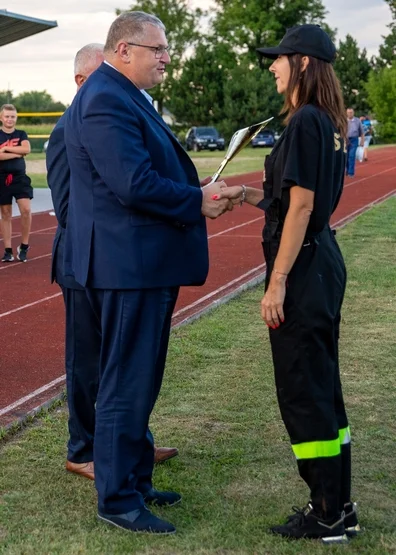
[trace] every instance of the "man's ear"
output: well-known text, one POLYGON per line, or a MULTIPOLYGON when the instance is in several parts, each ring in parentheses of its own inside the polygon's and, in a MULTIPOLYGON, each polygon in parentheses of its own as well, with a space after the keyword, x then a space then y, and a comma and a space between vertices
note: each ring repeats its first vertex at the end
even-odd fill
POLYGON ((82 84, 86 81, 86 77, 85 76, 81 74, 79 74, 75 75, 75 78, 74 78, 78 88, 82 86, 82 84))

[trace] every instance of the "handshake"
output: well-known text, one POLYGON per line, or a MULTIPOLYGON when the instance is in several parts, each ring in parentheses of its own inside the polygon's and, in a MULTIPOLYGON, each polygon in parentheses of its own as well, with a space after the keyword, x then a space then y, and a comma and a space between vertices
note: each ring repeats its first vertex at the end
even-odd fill
POLYGON ((203 194, 201 211, 203 215, 211 219, 215 219, 227 211, 232 211, 235 204, 239 203, 242 197, 243 190, 241 186, 228 187, 226 183, 223 181, 216 182, 209 184, 211 178, 207 178, 201 182, 202 190, 203 194))

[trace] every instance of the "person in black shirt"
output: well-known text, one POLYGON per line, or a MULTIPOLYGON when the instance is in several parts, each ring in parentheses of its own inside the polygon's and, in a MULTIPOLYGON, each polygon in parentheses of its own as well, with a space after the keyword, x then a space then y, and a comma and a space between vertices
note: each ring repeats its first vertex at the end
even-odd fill
POLYGON ((11 263, 14 259, 11 241, 12 228, 11 224, 12 212, 12 199, 15 198, 21 214, 21 243, 17 250, 17 257, 22 263, 27 261, 28 244, 31 225, 31 200, 33 196, 33 190, 30 179, 26 174, 25 156, 30 153, 30 144, 25 131, 15 129, 17 118, 17 112, 13 104, 5 104, 0 109, 0 120, 2 124, 0 131, 0 195, 1 225, 5 248, 5 252, 1 261, 11 263))
POLYGON ((318 25, 303 25, 290 28, 278 47, 257 49, 261 55, 275 60, 269 69, 275 76, 277 91, 285 96, 286 128, 265 163, 264 191, 243 186, 229 187, 216 198, 231 198, 235 203, 244 201, 265 210, 265 226, 263 232, 263 247, 267 266, 266 289, 261 305, 262 317, 269 327, 277 393, 281 414, 290 437, 300 474, 310 488, 310 500, 307 506, 288 518, 285 524, 274 526, 271 532, 290 538, 317 538, 326 543, 349 541, 346 534, 353 535, 360 531, 355 506, 351 501, 351 466, 350 431, 344 405, 339 372, 338 349, 340 314, 346 283, 346 271, 342 255, 329 224, 330 218, 337 206, 343 189, 347 125, 340 87, 332 66, 336 49, 326 33, 318 25))

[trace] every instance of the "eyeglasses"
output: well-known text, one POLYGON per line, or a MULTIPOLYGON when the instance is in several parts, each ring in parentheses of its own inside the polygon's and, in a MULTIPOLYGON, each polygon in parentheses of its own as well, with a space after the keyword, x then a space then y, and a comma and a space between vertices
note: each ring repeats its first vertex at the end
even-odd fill
POLYGON ((150 50, 154 52, 156 60, 157 59, 161 59, 165 54, 165 53, 169 53, 170 46, 164 47, 161 46, 157 47, 153 46, 145 45, 129 42, 127 42, 128 45, 141 47, 150 49, 150 50))

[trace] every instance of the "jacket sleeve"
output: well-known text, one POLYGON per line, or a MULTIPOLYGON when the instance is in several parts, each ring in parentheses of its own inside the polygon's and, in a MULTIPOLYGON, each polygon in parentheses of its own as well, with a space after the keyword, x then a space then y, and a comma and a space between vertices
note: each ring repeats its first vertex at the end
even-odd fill
POLYGON ((59 224, 62 228, 66 228, 69 198, 70 184, 70 174, 64 138, 64 126, 58 122, 58 124, 54 129, 50 137, 46 155, 47 175, 47 181, 50 189, 55 212, 59 224))
MULTIPOLYGON (((199 187, 161 177, 152 167, 150 155, 145 140, 146 130, 129 103, 113 92, 105 89, 92 98, 84 110, 81 129, 81 142, 88 154, 98 174, 108 187, 125 206, 168 220, 177 221, 183 224, 197 224, 201 218, 202 191, 199 187)), ((164 152, 158 152, 158 156, 163 156, 164 152)))

